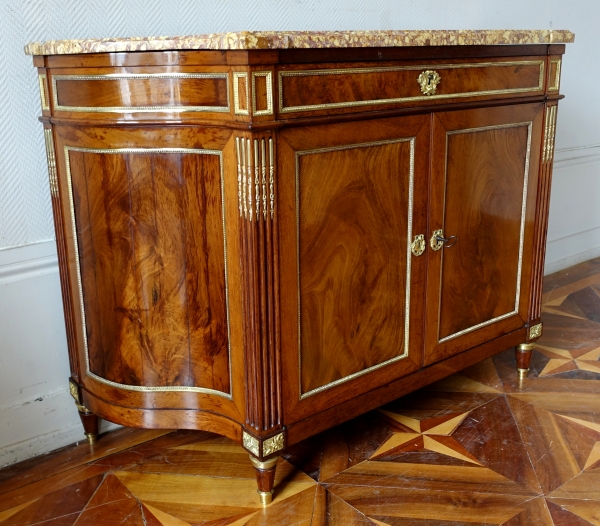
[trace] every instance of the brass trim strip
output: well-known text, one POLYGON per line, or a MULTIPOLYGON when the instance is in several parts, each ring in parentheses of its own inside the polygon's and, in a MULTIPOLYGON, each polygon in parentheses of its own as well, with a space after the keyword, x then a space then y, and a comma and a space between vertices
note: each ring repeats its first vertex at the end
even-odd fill
POLYGON ((271 218, 273 221, 274 213, 274 204, 275 200, 274 187, 274 158, 273 154, 274 150, 273 145, 273 141, 270 137, 269 142, 269 176, 270 198, 270 212, 271 218))
POLYGON ((240 142, 240 138, 236 136, 236 152, 237 158, 238 192, 238 205, 241 218, 243 213, 242 196, 242 184, 241 159, 240 142))
POLYGON ((412 236, 414 189, 414 169, 415 145, 416 137, 406 137, 408 138, 395 139, 315 149, 296 152, 295 170, 296 174, 296 229, 297 237, 296 241, 297 263, 298 325, 298 349, 299 371, 299 399, 301 400, 395 362, 407 357, 409 353, 410 301, 411 286, 412 236), (300 275, 300 202, 299 184, 300 180, 299 165, 300 156, 352 149, 394 144, 404 142, 410 142, 410 150, 409 186, 408 201, 408 222, 406 252, 406 281, 404 333, 404 350, 402 354, 358 372, 349 375, 302 394, 301 312, 300 275))
POLYGON ((257 222, 260 217, 260 207, 261 203, 260 188, 260 178, 259 155, 259 143, 257 139, 254 139, 254 159, 255 181, 255 195, 256 217, 257 222))
POLYGON ((266 152, 265 139, 261 139, 261 157, 262 179, 262 196, 263 214, 263 218, 266 222, 267 216, 267 205, 266 168, 266 152))
POLYGON ((47 78, 45 73, 38 75, 38 81, 40 93, 40 98, 42 111, 50 111, 50 109, 46 95, 46 82, 47 78))
POLYGON ((234 113, 240 115, 249 115, 249 93, 248 72, 233 72, 233 80, 234 102, 234 113), (241 109, 239 102, 239 79, 244 77, 245 81, 246 91, 246 109, 241 109))
POLYGON ((247 206, 246 193, 247 170, 246 167, 246 148, 245 146, 246 142, 244 138, 240 138, 241 146, 241 157, 242 165, 241 163, 242 175, 242 199, 243 205, 244 217, 247 218, 248 210, 247 206))
POLYGON ((224 246, 224 269, 226 308, 226 316, 228 335, 228 353, 230 388, 233 389, 232 376, 231 345, 230 308, 228 278, 228 270, 226 220, 224 185, 223 152, 219 150, 184 148, 119 148, 109 149, 87 148, 65 145, 64 151, 69 198, 69 202, 75 258, 80 307, 82 320, 84 347, 86 363, 86 374, 95 380, 109 386, 131 391, 144 392, 195 392, 220 396, 232 400, 232 393, 208 388, 185 386, 133 386, 110 381, 91 372, 90 368, 85 307, 84 302, 78 243, 70 160, 69 154, 71 151, 87 153, 108 154, 129 154, 170 153, 187 154, 214 155, 219 156, 223 236, 224 246))
POLYGON ((551 107, 546 107, 544 129, 543 141, 542 162, 546 163, 548 159, 548 148, 549 134, 551 115, 551 107))
POLYGON ((525 222, 528 188, 532 134, 532 121, 526 122, 514 123, 450 131, 446 133, 446 165, 444 179, 444 220, 445 218, 445 208, 447 173, 448 141, 448 136, 469 133, 474 133, 498 129, 514 128, 516 127, 527 126, 528 132, 524 172, 523 194, 522 199, 518 264, 517 272, 515 304, 514 310, 440 339, 440 321, 441 297, 442 283, 441 279, 443 267, 443 250, 440 266, 440 281, 438 307, 438 343, 442 343, 458 337, 514 315, 518 314, 520 300, 522 268, 524 245, 525 222))
POLYGON ((52 75, 54 111, 82 112, 103 113, 150 112, 230 112, 229 79, 228 73, 166 73, 144 74, 116 74, 94 75, 52 75), (225 79, 226 83, 227 102, 227 106, 115 106, 111 107, 85 106, 63 106, 58 103, 57 81, 97 80, 100 81, 111 81, 123 79, 154 79, 152 78, 183 79, 207 79, 211 78, 220 79, 225 79))
POLYGON ((543 90, 544 84, 544 60, 528 61, 492 62, 457 64, 438 64, 373 68, 357 68, 284 71, 279 71, 279 113, 284 113, 359 106, 374 104, 389 104, 416 101, 470 97, 539 91, 543 90), (379 72, 410 71, 421 71, 430 67, 438 69, 452 69, 492 67, 525 66, 534 65, 539 66, 538 86, 526 88, 512 88, 493 90, 487 90, 448 94, 438 94, 381 99, 375 99, 363 101, 354 101, 285 107, 283 101, 283 78, 294 76, 334 75, 347 74, 363 74, 379 72))
POLYGON ((555 139, 556 123, 557 111, 557 105, 553 105, 551 108, 551 113, 549 133, 548 155, 547 162, 552 162, 553 160, 554 149, 555 139))
POLYGON ((247 168, 247 182, 248 186, 247 190, 248 210, 248 217, 251 222, 253 219, 253 209, 252 190, 253 192, 252 183, 252 178, 251 155, 251 140, 246 138, 247 168))
POLYGON ((56 166, 56 159, 54 146, 52 132, 51 128, 44 128, 44 135, 47 158, 48 171, 49 177, 49 183, 51 196, 55 198, 59 196, 58 182, 56 166))
POLYGON ((254 116, 269 115, 273 115, 273 100, 272 77, 272 71, 257 71, 252 73, 252 112, 254 116), (266 77, 266 89, 267 109, 263 110, 256 110, 256 83, 255 81, 256 77, 266 77))
POLYGON ((558 59, 560 60, 552 60, 551 59, 550 64, 557 64, 556 69, 556 71, 553 85, 548 87, 548 91, 559 91, 560 85, 560 81, 561 67, 562 59, 558 59))

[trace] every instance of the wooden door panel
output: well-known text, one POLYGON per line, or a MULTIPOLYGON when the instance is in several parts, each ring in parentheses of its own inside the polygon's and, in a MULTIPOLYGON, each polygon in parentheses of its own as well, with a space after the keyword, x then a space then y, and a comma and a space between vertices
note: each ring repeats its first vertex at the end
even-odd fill
POLYGON ((173 153, 158 149, 124 152, 108 149, 69 148, 67 152, 73 200, 85 316, 88 355, 91 373, 101 379, 129 386, 164 387, 197 387, 230 394, 229 351, 220 155, 204 150, 183 150, 173 153))
POLYGON ((535 196, 528 188, 536 188, 537 172, 541 127, 539 104, 501 109, 497 108, 438 114, 434 117, 431 220, 430 227, 431 232, 441 228, 445 237, 457 236, 456 244, 430 252, 429 263, 426 354, 425 362, 430 363, 520 327, 524 324, 526 308, 523 288, 528 286, 526 261, 531 257, 531 222, 528 207, 533 210, 535 196))
POLYGON ((406 350, 406 293, 408 219, 410 186, 414 185, 410 171, 412 142, 408 139, 368 144, 361 147, 345 147, 332 151, 317 151, 299 156, 299 198, 298 219, 299 225, 301 382, 303 395, 315 390, 404 355, 406 350), (333 174, 331 183, 322 185, 323 174, 333 174))
POLYGON ((429 116, 418 116, 347 125, 333 125, 283 131, 280 143, 280 201, 290 213, 280 218, 282 246, 297 246, 297 251, 282 254, 282 345, 287 423, 319 408, 329 407, 352 397, 357 388, 368 389, 418 369, 421 362, 425 257, 412 256, 410 245, 414 236, 424 232, 426 221, 425 207, 427 192, 429 116))

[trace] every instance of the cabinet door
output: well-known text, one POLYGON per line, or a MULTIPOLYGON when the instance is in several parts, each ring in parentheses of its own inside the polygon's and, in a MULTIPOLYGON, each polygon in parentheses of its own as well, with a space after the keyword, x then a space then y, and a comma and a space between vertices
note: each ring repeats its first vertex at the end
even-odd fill
POLYGON ((430 128, 430 116, 407 117, 289 129, 281 132, 278 143, 279 161, 279 209, 281 260, 282 353, 286 424, 340 403, 419 368, 422 362, 425 266, 425 255, 412 255, 411 244, 416 235, 425 234, 430 128))
POLYGON ((541 136, 542 104, 523 105, 440 113, 434 115, 433 128, 427 300, 425 363, 429 364, 522 327, 526 320, 538 170, 541 136), (439 229, 448 241, 436 243, 431 239, 439 229))

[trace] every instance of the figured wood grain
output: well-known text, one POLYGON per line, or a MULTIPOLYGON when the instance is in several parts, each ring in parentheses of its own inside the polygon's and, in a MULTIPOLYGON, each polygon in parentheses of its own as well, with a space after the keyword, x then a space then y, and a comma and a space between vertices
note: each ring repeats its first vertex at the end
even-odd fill
POLYGON ((227 109, 228 103, 227 90, 228 86, 226 77, 216 78, 162 78, 124 78, 103 80, 99 79, 56 79, 56 99, 60 106, 79 108, 93 107, 98 109, 114 107, 150 107, 154 106, 179 107, 183 106, 216 107, 227 109))
POLYGON ((490 338, 494 338, 522 326, 527 316, 534 234, 535 212, 539 167, 542 121, 542 106, 532 104, 500 109, 496 108, 440 113, 434 117, 430 234, 441 228, 445 237, 456 236, 456 244, 429 252, 427 294, 427 308, 425 363, 429 364, 490 338))
POLYGON ((465 62, 451 62, 452 67, 443 67, 449 64, 432 62, 423 65, 405 62, 382 64, 357 63, 350 66, 346 64, 332 64, 327 67, 305 65, 292 69, 293 75, 287 75, 288 70, 280 74, 280 90, 282 97, 280 104, 280 113, 311 112, 352 112, 363 111, 370 105, 377 107, 404 104, 434 104, 438 101, 454 97, 456 102, 463 98, 486 97, 493 96, 497 98, 542 93, 544 85, 543 69, 545 64, 545 57, 535 57, 536 64, 501 65, 502 59, 494 67, 490 62, 478 65, 476 60, 466 62, 470 67, 465 67, 465 62), (424 95, 417 80, 421 71, 434 70, 440 74, 441 80, 435 93, 429 97, 424 95), (318 69, 319 74, 313 74, 318 69))
POLYGON ((86 316, 91 371, 109 380, 130 385, 169 386, 192 386, 229 391, 229 364, 219 156, 206 154, 141 154, 95 153, 72 151, 70 155, 86 316))
POLYGON ((517 290, 517 275, 520 252, 520 238, 522 207, 525 185, 528 138, 528 125, 515 127, 468 131, 464 133, 454 133, 448 136, 447 151, 444 233, 446 237, 458 236, 458 243, 443 251, 439 338, 444 338, 514 310, 517 290))
POLYGON ((408 217, 411 170, 411 141, 402 141, 307 154, 300 157, 298 170, 299 194, 300 327, 302 380, 302 393, 308 392, 401 355, 405 352, 405 311, 408 217))

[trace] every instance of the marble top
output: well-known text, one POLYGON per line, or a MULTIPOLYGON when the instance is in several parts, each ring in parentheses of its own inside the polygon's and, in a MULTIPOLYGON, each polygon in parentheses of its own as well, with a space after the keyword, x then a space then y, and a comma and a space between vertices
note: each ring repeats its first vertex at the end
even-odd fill
POLYGON ((235 50, 323 48, 382 47, 441 46, 466 45, 503 45, 569 43, 574 42, 574 34, 566 30, 391 30, 381 31, 261 31, 225 33, 168 37, 145 37, 74 40, 62 40, 30 43, 25 46, 25 53, 31 55, 45 55, 145 51, 182 50, 235 50))

